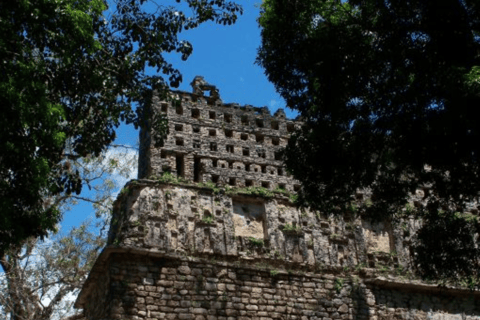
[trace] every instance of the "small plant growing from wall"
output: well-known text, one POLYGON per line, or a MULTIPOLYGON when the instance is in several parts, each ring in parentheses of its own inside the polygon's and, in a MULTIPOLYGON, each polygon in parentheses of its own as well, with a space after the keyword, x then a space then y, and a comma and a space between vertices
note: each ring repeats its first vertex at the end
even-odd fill
POLYGON ((264 240, 262 239, 258 239, 253 237, 249 237, 248 239, 251 245, 252 244, 253 246, 262 247, 264 246, 264 240))
POLYGON ((358 207, 357 204, 356 204, 352 202, 347 208, 348 212, 352 213, 356 213, 358 211, 358 207))
POLYGON ((291 203, 296 203, 298 199, 298 195, 296 194, 290 194, 289 199, 291 203))
POLYGON ((314 241, 312 237, 310 240, 309 238, 308 244, 307 242, 308 247, 313 247, 314 245, 314 241))
POLYGON ((129 188, 125 186, 125 187, 122 188, 120 192, 120 196, 121 195, 129 194, 130 193, 130 189, 129 188))
POLYGON ((255 187, 235 188, 228 188, 228 186, 226 186, 227 192, 227 194, 231 195, 234 194, 238 194, 255 195, 266 198, 270 198, 274 196, 273 192, 267 188, 263 187, 255 187))
POLYGON ((341 293, 340 292, 343 287, 344 283, 344 279, 342 278, 337 278, 335 279, 334 288, 337 293, 341 293))
POLYGON ((206 213, 202 219, 201 221, 206 224, 211 224, 215 223, 215 221, 214 217, 210 214, 208 212, 208 214, 206 213))
POLYGON ((173 174, 170 172, 164 172, 160 178, 157 180, 160 182, 166 183, 177 184, 184 183, 182 184, 189 183, 189 181, 181 177, 178 177, 173 174))
POLYGON ((287 195, 288 196, 290 196, 290 194, 286 189, 279 186, 277 186, 273 191, 273 192, 287 195))
POLYGON ((282 231, 286 233, 295 234, 300 234, 302 231, 301 227, 294 224, 292 224, 286 223, 283 228, 282 231))

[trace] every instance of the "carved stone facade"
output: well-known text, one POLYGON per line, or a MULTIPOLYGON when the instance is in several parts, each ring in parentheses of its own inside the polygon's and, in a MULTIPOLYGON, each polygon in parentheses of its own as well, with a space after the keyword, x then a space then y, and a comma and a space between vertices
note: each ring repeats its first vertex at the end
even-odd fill
POLYGON ((231 104, 223 104, 215 87, 204 82, 203 78, 197 76, 192 83, 194 93, 180 92, 173 93, 170 102, 160 101, 158 97, 153 97, 153 113, 165 115, 168 120, 168 135, 164 141, 154 141, 150 130, 142 131, 139 179, 161 176, 166 171, 170 171, 190 182, 211 182, 239 187, 257 186, 272 189, 277 188, 292 191, 300 187, 299 183, 290 177, 283 166, 280 151, 287 144, 289 135, 299 123, 287 119, 284 112, 281 108, 272 116, 267 107, 261 108, 231 104), (210 91, 209 96, 203 96, 203 90, 210 91))
POLYGON ((480 319, 480 304, 478 294, 455 288, 448 289, 392 277, 393 271, 409 267, 408 234, 415 229, 415 221, 409 221, 400 228, 393 227, 390 222, 374 223, 347 215, 340 219, 332 219, 315 212, 297 209, 290 200, 301 185, 288 174, 282 164, 279 151, 288 142, 289 134, 299 123, 287 119, 281 109, 271 116, 267 109, 223 103, 216 88, 197 76, 192 83, 194 93, 174 92, 168 102, 153 96, 152 117, 163 113, 169 121, 167 138, 157 135, 152 125, 141 132, 139 179, 128 183, 116 201, 107 246, 101 254, 76 302, 76 306, 83 308, 87 319, 133 319, 258 320, 291 319, 295 320, 340 319, 480 319), (375 277, 382 271, 389 278, 375 277))

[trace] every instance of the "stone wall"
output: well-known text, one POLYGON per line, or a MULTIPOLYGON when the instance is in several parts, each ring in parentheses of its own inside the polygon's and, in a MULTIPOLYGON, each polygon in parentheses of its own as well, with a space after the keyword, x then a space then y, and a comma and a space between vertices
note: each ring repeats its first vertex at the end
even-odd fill
POLYGON ((293 192, 300 187, 299 182, 288 175, 282 163, 279 151, 286 146, 290 133, 301 123, 287 119, 284 112, 281 108, 272 116, 267 107, 262 108, 223 103, 215 87, 205 84, 202 77, 196 77, 192 83, 193 93, 173 91, 169 99, 163 99, 155 94, 152 99, 152 114, 165 116, 168 120, 168 135, 162 139, 155 140, 156 132, 151 123, 141 131, 141 143, 139 173, 139 179, 157 177, 168 171, 190 182, 210 182, 242 187, 256 186, 271 189, 278 188, 293 192), (209 88, 211 96, 205 96, 202 89, 209 88))
POLYGON ((441 290, 434 286, 405 284, 405 288, 388 287, 392 284, 383 279, 367 281, 356 276, 346 278, 342 275, 323 273, 303 273, 292 270, 288 272, 249 265, 164 254, 143 249, 126 251, 109 247, 102 255, 95 270, 98 275, 96 282, 87 282, 76 305, 83 305, 86 319, 119 319, 152 320, 156 319, 183 320, 259 320, 290 319, 294 320, 367 319, 439 319, 479 319, 480 307, 478 295, 458 290, 441 290))
POLYGON ((320 213, 297 209, 283 193, 271 193, 271 195, 255 195, 241 193, 250 189, 238 188, 210 188, 200 185, 176 185, 161 183, 150 180, 135 180, 126 185, 124 194, 119 197, 115 205, 109 236, 108 244, 126 247, 149 248, 163 252, 183 252, 189 255, 198 255, 207 254, 267 262, 293 262, 309 268, 327 267, 338 268, 374 267, 382 264, 397 267, 407 265, 408 255, 403 245, 404 236, 395 231, 389 223, 385 222, 374 223, 347 215, 342 218, 323 217, 320 213))

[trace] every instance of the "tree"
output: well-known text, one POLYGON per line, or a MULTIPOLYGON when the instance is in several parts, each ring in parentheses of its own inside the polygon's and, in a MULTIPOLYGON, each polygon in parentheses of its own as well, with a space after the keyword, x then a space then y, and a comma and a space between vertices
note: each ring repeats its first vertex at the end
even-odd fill
POLYGON ((110 146, 108 150, 96 158, 83 158, 78 161, 72 161, 72 170, 79 170, 82 181, 92 190, 79 195, 73 194, 63 194, 50 199, 63 213, 79 201, 91 203, 95 209, 96 223, 92 223, 90 219, 68 232, 51 233, 48 239, 42 241, 38 238, 32 237, 22 242, 22 244, 8 249, 0 259, 0 265, 4 271, 0 275, 0 315, 2 319, 17 320, 40 320, 61 319, 70 320, 83 318, 83 314, 73 312, 74 299, 82 287, 98 255, 105 244, 105 230, 111 217, 110 213, 115 195, 121 187, 122 182, 136 174, 137 150, 123 146, 110 146))
POLYGON ((422 275, 436 278, 472 276, 478 281, 480 255, 475 236, 480 230, 478 219, 462 212, 475 212, 480 188, 480 119, 477 115, 480 102, 480 2, 472 0, 408 1, 265 0, 259 22, 262 28, 262 44, 258 52, 258 61, 289 106, 299 111, 305 125, 293 135, 285 151, 286 167, 304 184, 299 199, 303 204, 328 213, 344 213, 355 198, 356 190, 370 190, 372 197, 359 211, 373 218, 397 220, 410 215, 424 220, 424 227, 419 231, 415 251, 415 266, 422 275), (413 211, 404 207, 410 196, 419 189, 425 190, 425 196, 413 211))
POLYGON ((0 120, 0 228, 0 256, 12 245, 18 246, 24 240, 32 236, 44 236, 55 227, 61 216, 61 211, 49 199, 61 194, 80 193, 82 185, 80 172, 71 170, 71 161, 90 156, 97 156, 115 139, 115 129, 122 120, 137 126, 142 124, 142 111, 152 90, 165 93, 169 85, 177 87, 182 79, 180 74, 164 57, 165 53, 179 53, 184 61, 194 50, 189 43, 178 38, 179 33, 207 21, 225 24, 234 23, 242 8, 229 1, 185 0, 184 8, 191 8, 191 14, 187 15, 177 7, 159 5, 153 1, 137 0, 117 0, 110 9, 106 0, 22 0, 18 1, 1 1, 0 7, 0 102, 3 111, 0 120), (156 71, 153 75, 148 74, 149 69, 156 71), (154 6, 150 12, 146 5, 154 6))
POLYGON ((89 224, 85 223, 63 236, 57 235, 41 242, 38 238, 31 238, 25 242, 25 246, 10 248, 7 254, 1 258, 0 263, 4 270, 0 277, 0 313, 3 319, 16 320, 40 320, 61 319, 70 313, 71 319, 80 317, 75 317, 71 314, 73 302, 70 295, 78 293, 82 286, 101 249, 105 243, 105 238, 96 232, 91 232, 89 224))

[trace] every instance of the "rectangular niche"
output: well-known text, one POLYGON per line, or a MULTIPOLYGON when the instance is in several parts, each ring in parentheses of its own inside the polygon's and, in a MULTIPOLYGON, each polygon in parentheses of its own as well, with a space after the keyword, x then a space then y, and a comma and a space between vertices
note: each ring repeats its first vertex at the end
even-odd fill
POLYGON ((371 222, 366 220, 362 220, 362 225, 365 243, 366 243, 368 253, 379 252, 390 253, 394 247, 392 244, 393 240, 391 237, 392 233, 392 229, 390 223, 378 222, 371 222))
POLYGON ((235 236, 248 237, 253 237, 259 239, 264 239, 267 237, 265 223, 266 219, 265 206, 263 202, 257 201, 253 201, 247 198, 236 198, 232 199, 233 203, 233 221, 235 228, 235 236))

